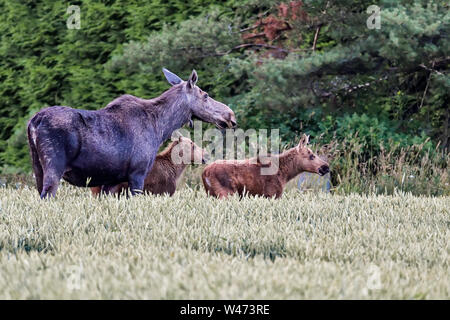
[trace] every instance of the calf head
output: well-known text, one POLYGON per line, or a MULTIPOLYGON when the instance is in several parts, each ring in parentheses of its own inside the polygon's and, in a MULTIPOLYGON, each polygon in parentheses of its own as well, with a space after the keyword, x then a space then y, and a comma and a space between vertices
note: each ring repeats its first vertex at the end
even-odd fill
POLYGON ((236 120, 234 112, 226 105, 211 98, 207 93, 203 91, 196 85, 198 78, 196 71, 194 70, 187 81, 184 81, 173 73, 163 68, 163 71, 168 81, 172 86, 177 85, 183 85, 183 92, 188 103, 193 118, 197 118, 203 121, 215 124, 219 129, 232 128, 236 127, 236 120))
POLYGON ((296 151, 295 162, 296 162, 296 166, 308 172, 316 173, 322 176, 329 172, 329 166, 327 162, 323 160, 316 154, 312 152, 310 148, 307 147, 309 140, 309 136, 304 134, 300 140, 299 144, 295 147, 296 151))
POLYGON ((201 148, 188 138, 181 136, 175 142, 175 146, 172 150, 172 156, 171 154, 172 159, 175 163, 181 161, 185 164, 192 164, 190 163, 200 164, 200 163, 204 164, 207 162, 208 158, 206 151, 201 148))

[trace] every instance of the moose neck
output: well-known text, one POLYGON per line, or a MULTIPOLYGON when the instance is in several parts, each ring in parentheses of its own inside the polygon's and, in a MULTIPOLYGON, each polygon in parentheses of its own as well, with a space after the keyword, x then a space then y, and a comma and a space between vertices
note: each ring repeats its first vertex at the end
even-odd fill
POLYGON ((191 113, 188 102, 185 95, 182 92, 182 86, 174 86, 155 99, 148 100, 153 114, 156 119, 156 128, 162 142, 168 139, 174 131, 182 127, 191 118, 191 113))
POLYGON ((175 179, 178 180, 178 179, 181 175, 185 169, 187 165, 187 164, 182 163, 180 164, 175 164, 173 165, 175 174, 175 179))
POLYGON ((284 181, 287 182, 294 178, 295 177, 299 174, 304 171, 302 168, 295 165, 295 158, 296 154, 295 148, 292 148, 288 150, 279 155, 279 173, 277 174, 281 175, 284 181))

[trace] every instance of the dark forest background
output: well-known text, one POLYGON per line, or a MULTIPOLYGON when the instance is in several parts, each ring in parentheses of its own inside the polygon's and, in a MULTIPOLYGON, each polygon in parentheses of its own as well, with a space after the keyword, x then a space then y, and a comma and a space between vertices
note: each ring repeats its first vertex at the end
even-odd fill
POLYGON ((398 188, 424 194, 449 194, 449 176, 448 172, 450 139, 450 78, 449 3, 445 1, 344 1, 306 0, 302 1, 244 0, 213 1, 209 0, 95 1, 68 1, 0 0, 0 174, 30 173, 30 162, 25 129, 27 121, 35 112, 47 106, 64 105, 86 109, 102 108, 117 96, 126 93, 145 98, 157 96, 168 87, 160 68, 165 67, 186 78, 195 67, 199 75, 199 85, 213 97, 227 104, 235 111, 240 128, 279 128, 285 143, 293 143, 301 132, 308 133, 318 149, 327 154, 334 165, 333 183, 344 191, 391 190, 398 188), (79 5, 81 10, 81 29, 67 29, 68 5, 79 5), (366 10, 373 3, 381 8, 381 29, 368 29, 366 22, 370 15, 366 10))

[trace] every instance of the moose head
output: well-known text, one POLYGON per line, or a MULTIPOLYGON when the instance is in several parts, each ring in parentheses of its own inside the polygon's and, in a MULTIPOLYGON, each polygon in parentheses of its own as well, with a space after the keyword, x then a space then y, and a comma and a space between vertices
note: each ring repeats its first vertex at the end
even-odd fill
POLYGON ((309 136, 303 134, 298 144, 295 148, 297 153, 295 159, 298 165, 297 166, 308 172, 317 173, 322 176, 329 172, 329 166, 327 162, 323 160, 317 155, 310 150, 307 146, 309 142, 309 136))
POLYGON ((168 82, 173 86, 182 86, 182 91, 188 103, 191 113, 191 118, 190 122, 192 122, 192 118, 197 118, 203 121, 215 124, 217 128, 222 129, 231 128, 235 128, 237 124, 234 112, 226 105, 213 99, 205 92, 196 85, 198 78, 197 72, 193 70, 188 80, 184 81, 175 74, 164 68, 163 67, 163 72, 168 82))
POLYGON ((188 138, 184 137, 180 135, 173 143, 171 147, 171 159, 173 163, 178 164, 204 164, 209 160, 209 156, 205 150, 200 147, 188 138))

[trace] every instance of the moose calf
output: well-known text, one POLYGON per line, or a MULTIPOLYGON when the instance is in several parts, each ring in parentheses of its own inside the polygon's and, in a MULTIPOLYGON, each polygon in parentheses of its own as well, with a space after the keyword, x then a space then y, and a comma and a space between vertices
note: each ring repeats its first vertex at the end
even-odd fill
MULTIPOLYGON (((144 180, 144 192, 157 195, 168 194, 172 196, 176 189, 176 185, 179 178, 185 169, 188 163, 201 162, 206 164, 206 152, 189 139, 181 136, 173 142, 163 151, 157 155, 152 168, 144 180), (173 161, 174 158, 180 161, 173 161), (182 158, 188 161, 181 161, 182 158), (184 156, 189 156, 189 160, 184 156)), ((115 194, 120 195, 123 191, 127 191, 128 196, 128 183, 124 182, 113 186, 106 186, 92 187, 91 190, 94 195, 99 195, 100 193, 109 194, 115 194)))
POLYGON ((298 145, 286 151, 279 155, 272 155, 268 158, 269 164, 261 162, 259 158, 255 159, 248 159, 240 161, 234 160, 218 160, 208 165, 203 172, 202 177, 203 183, 207 193, 218 198, 225 198, 231 194, 238 193, 241 197, 245 192, 253 196, 258 195, 270 198, 271 197, 280 198, 287 182, 302 172, 306 171, 323 175, 329 172, 329 167, 328 163, 321 159, 308 148, 309 136, 303 135, 298 145), (261 168, 267 167, 276 162, 278 159, 278 169, 275 174, 269 175, 261 175, 261 168))

